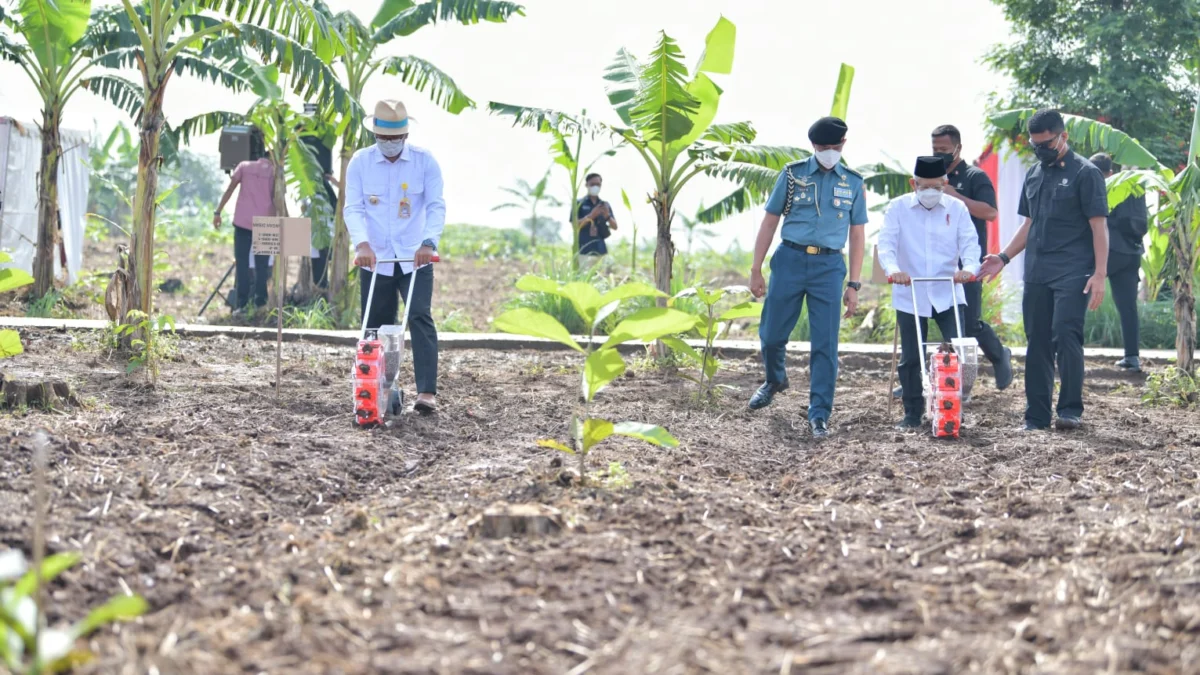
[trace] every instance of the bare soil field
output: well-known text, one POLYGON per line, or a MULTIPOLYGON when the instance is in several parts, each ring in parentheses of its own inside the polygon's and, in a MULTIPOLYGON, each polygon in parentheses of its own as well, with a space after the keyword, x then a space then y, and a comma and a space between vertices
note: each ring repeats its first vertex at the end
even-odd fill
POLYGON ((887 409, 887 360, 845 355, 831 439, 815 443, 805 429, 807 358, 791 360, 793 389, 766 410, 751 414, 744 403, 761 376, 755 359, 730 361, 717 382, 739 388, 715 407, 694 404, 690 385, 631 357, 630 372, 600 395, 595 412, 609 419, 661 423, 680 439, 680 448, 660 449, 622 439, 600 446, 589 464, 599 474, 618 461, 627 473, 576 485, 559 455, 534 445, 538 438, 563 438, 579 375, 569 354, 448 351, 442 355, 442 412, 430 418, 407 415, 395 428, 360 431, 351 428, 350 348, 286 343, 282 399, 273 398, 273 344, 219 339, 184 342, 153 388, 89 345, 88 335, 24 332, 27 353, 4 364, 9 377, 56 376, 71 380, 88 403, 86 409, 0 417, 0 540, 27 550, 32 523, 32 448, 43 433, 50 463, 50 548, 81 551, 85 562, 55 582, 49 594, 52 617, 79 617, 89 607, 127 587, 147 598, 152 610, 138 622, 98 632, 88 673, 995 673, 1200 672, 1200 414, 1140 404, 1140 382, 1099 363, 1088 364, 1086 430, 1016 434, 1023 404, 1022 380, 1002 394, 981 377, 962 440, 944 441, 892 431, 887 409), (500 503, 545 505, 560 510, 565 526, 559 534, 488 539, 474 525, 483 510, 500 503))

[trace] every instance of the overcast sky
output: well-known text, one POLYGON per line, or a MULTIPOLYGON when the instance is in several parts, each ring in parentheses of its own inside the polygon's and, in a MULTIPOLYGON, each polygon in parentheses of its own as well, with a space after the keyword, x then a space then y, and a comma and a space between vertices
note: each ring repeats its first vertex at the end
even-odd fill
MULTIPOLYGON (((392 43, 384 54, 415 54, 440 66, 484 109, 488 100, 578 111, 609 121, 616 120, 605 94, 602 73, 622 45, 641 57, 652 48, 661 29, 678 41, 690 68, 702 52, 704 37, 723 13, 738 29, 733 74, 714 78, 724 90, 717 121, 753 121, 761 144, 808 146, 806 131, 813 120, 828 113, 841 62, 857 68, 848 116, 847 161, 853 165, 895 156, 906 166, 929 149, 929 131, 938 124, 952 123, 963 129, 966 156, 975 157, 982 148, 982 122, 988 93, 1007 84, 979 62, 990 45, 1009 39, 1009 27, 991 0, 860 0, 853 2, 753 0, 525 0, 526 14, 506 24, 438 25, 392 43)), ((506 200, 499 188, 524 177, 534 183, 548 168, 547 138, 475 109, 454 117, 390 77, 378 76, 367 86, 364 104, 369 110, 377 98, 401 98, 417 120, 411 140, 432 150, 445 174, 448 221, 516 227, 522 215, 516 211, 490 212, 491 207, 506 200)), ((650 188, 650 174, 636 152, 630 150, 598 165, 621 227, 618 236, 628 236, 630 217, 619 201, 622 186, 634 200, 640 238, 653 227, 653 213, 643 197, 650 188)), ((170 83, 165 103, 168 118, 176 122, 207 110, 245 111, 253 97, 233 95, 210 84, 179 78, 170 83)), ((23 73, 12 64, 0 64, 0 114, 26 121, 40 121, 40 103, 23 73)), ((66 128, 105 131, 126 118, 122 112, 84 91, 72 100, 63 119, 66 128)), ((751 246, 761 210, 720 223, 711 244, 722 248, 734 241, 751 246)), ((731 187, 716 180, 690 182, 676 206, 686 214, 727 194, 731 187)), ((368 22, 380 4, 377 0, 326 0, 336 11, 352 7, 368 22)), ((561 200, 567 197, 566 173, 556 169, 551 182, 561 200)), ((216 154, 215 136, 195 142, 193 150, 216 154)))

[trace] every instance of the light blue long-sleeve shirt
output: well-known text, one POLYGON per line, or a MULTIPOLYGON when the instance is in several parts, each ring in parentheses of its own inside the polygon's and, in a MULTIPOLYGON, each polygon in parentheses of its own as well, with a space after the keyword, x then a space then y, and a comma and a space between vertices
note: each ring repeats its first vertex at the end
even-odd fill
MULTIPOLYGON (((412 258, 425 240, 439 243, 445 224, 445 202, 443 196, 443 180, 440 166, 428 150, 407 144, 396 162, 389 162, 374 145, 357 151, 348 165, 345 187, 346 197, 344 217, 353 247, 368 242, 378 258, 412 258), (402 214, 402 202, 407 202, 406 214, 402 214)), ((377 264, 376 273, 386 276, 394 275, 394 264, 377 264)), ((401 263, 402 273, 410 273, 412 263, 401 263)))

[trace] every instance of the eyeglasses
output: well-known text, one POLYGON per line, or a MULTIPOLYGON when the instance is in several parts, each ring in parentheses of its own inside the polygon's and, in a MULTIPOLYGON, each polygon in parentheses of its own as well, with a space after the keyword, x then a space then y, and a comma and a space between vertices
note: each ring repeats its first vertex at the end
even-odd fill
POLYGON ((1039 143, 1030 142, 1030 145, 1036 149, 1038 148, 1043 149, 1052 149, 1052 147, 1059 139, 1062 136, 1060 135, 1049 140, 1039 143))

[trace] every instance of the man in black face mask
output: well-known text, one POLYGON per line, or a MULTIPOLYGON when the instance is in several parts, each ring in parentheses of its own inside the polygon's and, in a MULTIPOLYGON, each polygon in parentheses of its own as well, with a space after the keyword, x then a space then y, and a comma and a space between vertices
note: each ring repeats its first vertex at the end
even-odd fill
POLYGON ((1079 429, 1083 410, 1082 392, 1084 375, 1083 330, 1086 311, 1098 309, 1104 296, 1109 246, 1107 226, 1108 207, 1105 180, 1099 169, 1088 160, 1070 150, 1064 120, 1056 110, 1040 110, 1028 120, 1029 137, 1040 162, 1027 172, 1018 211, 1025 221, 1003 252, 986 257, 979 273, 983 279, 994 278, 1012 258, 1025 251, 1023 308, 1024 326, 1028 344, 1026 363, 1026 407, 1024 431, 1043 429, 1050 427, 1055 359, 1061 379, 1055 427, 1061 430, 1079 429))

